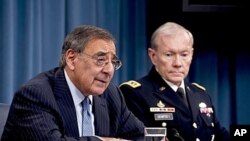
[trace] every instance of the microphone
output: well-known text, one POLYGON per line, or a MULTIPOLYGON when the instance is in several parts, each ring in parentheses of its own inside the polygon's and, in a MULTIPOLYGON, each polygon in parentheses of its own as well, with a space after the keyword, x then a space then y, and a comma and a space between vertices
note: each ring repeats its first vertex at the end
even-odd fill
POLYGON ((185 141, 181 136, 178 131, 177 129, 173 128, 169 131, 168 135, 169 133, 169 137, 168 137, 170 141, 185 141))

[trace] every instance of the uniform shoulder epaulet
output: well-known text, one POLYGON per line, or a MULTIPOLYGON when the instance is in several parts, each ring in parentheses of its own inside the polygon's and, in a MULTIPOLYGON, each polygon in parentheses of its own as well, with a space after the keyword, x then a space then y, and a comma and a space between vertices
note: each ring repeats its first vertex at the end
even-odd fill
POLYGON ((204 87, 196 83, 192 83, 192 85, 196 86, 198 88, 203 90, 204 92, 206 89, 204 87))
POLYGON ((139 82, 132 80, 125 82, 121 84, 120 83, 120 87, 123 85, 128 85, 133 88, 136 88, 141 86, 141 84, 139 82))

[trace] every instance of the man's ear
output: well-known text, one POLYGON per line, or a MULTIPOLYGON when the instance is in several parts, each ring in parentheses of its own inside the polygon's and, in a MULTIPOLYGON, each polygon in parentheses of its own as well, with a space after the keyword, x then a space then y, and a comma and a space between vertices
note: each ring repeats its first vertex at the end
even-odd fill
POLYGON ((153 65, 155 65, 155 60, 156 60, 155 56, 156 58, 155 49, 149 48, 148 49, 148 54, 150 58, 153 65))
POLYGON ((66 61, 66 65, 67 65, 69 69, 73 70, 75 67, 75 61, 78 53, 75 51, 71 49, 68 49, 66 52, 65 57, 66 61))

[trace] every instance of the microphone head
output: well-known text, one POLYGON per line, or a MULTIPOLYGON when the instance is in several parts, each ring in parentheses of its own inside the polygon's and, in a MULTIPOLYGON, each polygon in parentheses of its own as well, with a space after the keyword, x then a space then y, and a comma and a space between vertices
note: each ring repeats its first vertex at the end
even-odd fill
POLYGON ((172 140, 175 141, 184 141, 184 140, 179 133, 177 129, 173 128, 169 130, 171 131, 168 132, 168 137, 170 141, 172 140))
POLYGON ((172 134, 177 137, 180 136, 179 132, 174 128, 170 129, 172 130, 172 134))

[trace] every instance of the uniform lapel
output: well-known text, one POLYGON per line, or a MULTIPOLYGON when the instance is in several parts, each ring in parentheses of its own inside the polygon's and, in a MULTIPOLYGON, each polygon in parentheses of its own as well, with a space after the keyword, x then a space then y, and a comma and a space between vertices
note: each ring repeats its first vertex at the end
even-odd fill
POLYGON ((100 96, 94 96, 94 110, 95 122, 94 120, 96 135, 103 136, 108 136, 109 134, 110 128, 109 124, 110 125, 109 117, 108 112, 109 114, 108 110, 106 100, 100 96))
POLYGON ((162 102, 177 108, 184 113, 190 115, 188 107, 183 103, 181 99, 172 89, 161 77, 156 71, 153 67, 150 72, 149 75, 149 79, 153 80, 152 81, 153 86, 155 91, 153 92, 155 96, 162 100, 162 102))
POLYGON ((195 120, 199 113, 199 101, 200 103, 199 99, 200 101, 199 93, 196 93, 196 92, 192 90, 192 86, 188 84, 187 83, 186 91, 187 95, 187 99, 190 105, 190 107, 192 114, 193 120, 195 120))
POLYGON ((182 101, 178 95, 166 84, 165 87, 166 87, 165 90, 161 91, 156 91, 155 94, 158 98, 159 96, 159 99, 162 99, 162 102, 169 104, 167 105, 172 105, 172 106, 177 108, 184 113, 189 115, 190 114, 189 111, 188 107, 186 107, 186 106, 182 101))

